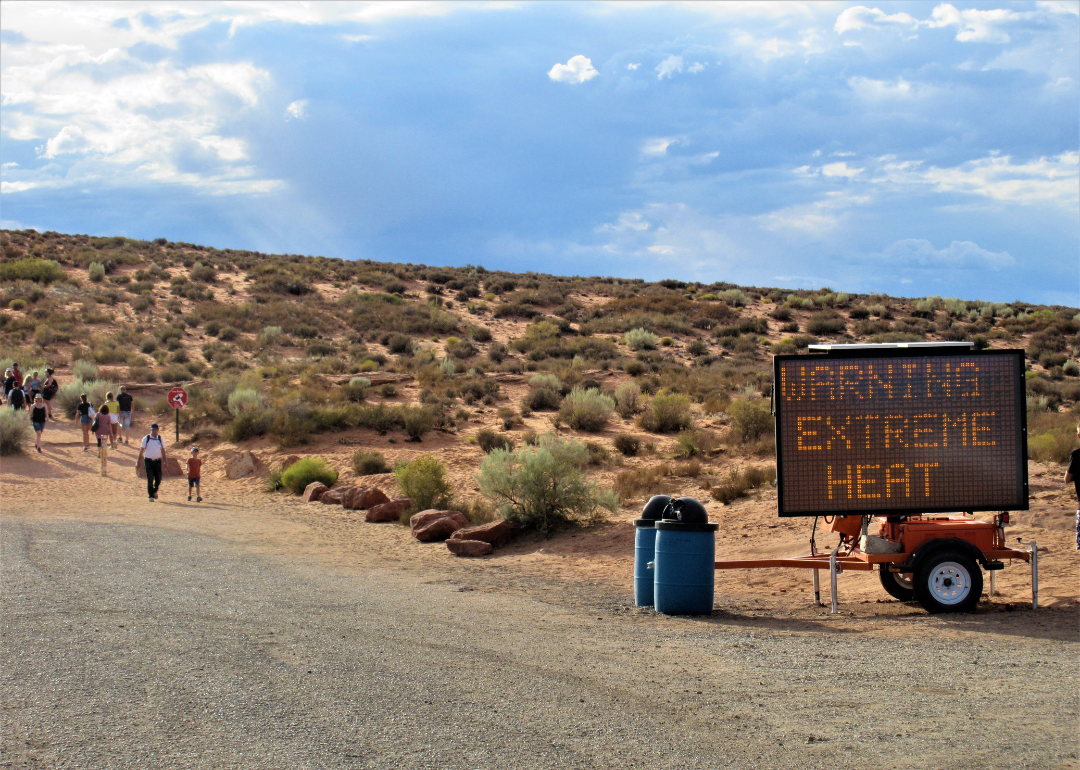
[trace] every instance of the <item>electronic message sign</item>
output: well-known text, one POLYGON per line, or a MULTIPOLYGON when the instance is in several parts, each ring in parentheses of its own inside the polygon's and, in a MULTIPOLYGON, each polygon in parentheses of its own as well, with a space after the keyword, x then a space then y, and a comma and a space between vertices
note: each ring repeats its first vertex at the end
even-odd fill
POLYGON ((822 355, 775 356, 774 363, 774 405, 776 424, 779 515, 789 516, 1028 509, 1024 351, 1010 350, 957 352, 955 348, 890 349, 850 350, 822 355))

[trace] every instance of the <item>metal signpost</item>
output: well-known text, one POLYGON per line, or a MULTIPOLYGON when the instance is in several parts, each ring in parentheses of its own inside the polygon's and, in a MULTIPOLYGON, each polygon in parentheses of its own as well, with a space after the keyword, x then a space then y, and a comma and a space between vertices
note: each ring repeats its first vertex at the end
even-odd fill
POLYGON ((175 416, 176 441, 178 444, 180 440, 179 431, 179 411, 186 406, 188 399, 188 395, 183 387, 178 386, 173 388, 168 392, 167 399, 170 406, 174 408, 175 416))

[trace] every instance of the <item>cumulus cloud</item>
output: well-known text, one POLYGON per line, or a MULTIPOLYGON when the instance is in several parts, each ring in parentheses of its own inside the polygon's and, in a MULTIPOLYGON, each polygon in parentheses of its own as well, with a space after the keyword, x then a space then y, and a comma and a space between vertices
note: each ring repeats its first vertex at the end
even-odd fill
MULTIPOLYGON (((839 34, 870 27, 880 27, 888 25, 914 30, 920 27, 939 28, 954 26, 958 27, 955 39, 960 42, 979 42, 1003 44, 1010 42, 1010 35, 1001 27, 1006 23, 1032 17, 1037 14, 1013 11, 1006 9, 958 9, 949 2, 936 5, 927 19, 919 20, 904 12, 890 15, 878 8, 869 8, 861 5, 848 8, 841 12, 834 25, 834 30, 839 34)), ((1055 12, 1055 8, 1049 7, 1048 12, 1055 12)))
POLYGON ((286 119, 296 119, 300 120, 306 118, 306 110, 308 102, 306 99, 302 99, 291 102, 286 108, 286 119))
POLYGON ((945 248, 937 249, 927 239, 904 239, 895 242, 883 250, 878 256, 883 261, 894 267, 913 267, 929 269, 981 269, 998 270, 1016 265, 1016 260, 1007 251, 997 252, 989 251, 970 241, 954 241, 945 248))
POLYGON ((690 73, 696 73, 700 72, 704 69, 706 65, 700 62, 695 62, 688 67, 686 71, 690 73))
POLYGON ((549 79, 559 82, 578 84, 588 81, 599 74, 592 64, 591 60, 583 55, 577 55, 570 58, 566 64, 556 63, 548 73, 549 79))
POLYGON ((626 69, 632 71, 637 69, 641 66, 640 63, 629 63, 626 65, 626 69))
POLYGON ((838 17, 833 28, 839 34, 879 24, 892 24, 913 27, 918 24, 917 20, 908 14, 903 12, 891 15, 887 14, 879 8, 870 8, 861 5, 845 9, 838 17))
POLYGON ((1080 153, 1072 151, 1055 156, 1045 156, 1027 162, 1013 163, 1011 156, 993 155, 966 162, 954 167, 924 167, 918 160, 884 162, 875 176, 874 182, 890 182, 906 185, 930 185, 940 192, 965 193, 977 195, 999 201, 1008 201, 1021 203, 1056 202, 1066 206, 1076 206, 1080 197, 1078 182, 1080 178, 1080 153))
POLYGON ((658 73, 658 80, 662 80, 665 77, 672 77, 675 73, 683 71, 683 57, 678 55, 671 55, 664 60, 657 66, 655 71, 658 73))

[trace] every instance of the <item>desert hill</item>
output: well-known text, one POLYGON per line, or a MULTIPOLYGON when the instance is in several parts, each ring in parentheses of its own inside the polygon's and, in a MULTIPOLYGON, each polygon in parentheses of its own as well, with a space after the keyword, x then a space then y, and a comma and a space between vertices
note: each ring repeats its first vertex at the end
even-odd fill
MULTIPOLYGON (((192 401, 181 413, 182 442, 202 445, 215 474, 238 449, 252 450, 258 462, 258 480, 221 481, 248 495, 261 495, 270 473, 288 454, 324 456, 348 480, 379 470, 369 453, 378 452, 389 466, 430 453, 446 464, 456 503, 478 521, 493 514, 478 492, 475 474, 486 450, 525 443, 552 431, 587 443, 590 478, 618 494, 622 507, 606 525, 520 546, 532 558, 571 554, 583 570, 620 575, 632 553, 632 528, 627 524, 649 495, 660 492, 694 494, 730 523, 720 534, 719 546, 740 553, 798 553, 806 547, 803 523, 776 520, 770 417, 771 354, 796 352, 821 342, 972 340, 978 347, 1025 348, 1029 358, 1028 397, 1033 489, 1040 498, 1021 524, 1061 549, 1061 562, 1042 569, 1063 579, 1058 596, 1069 596, 1068 512, 1075 505, 1055 483, 1072 444, 1080 394, 1078 309, 933 297, 915 298, 697 283, 551 275, 257 253, 181 243, 4 230, 0 235, 0 360, 18 362, 25 374, 53 365, 65 387, 57 401, 62 409, 84 388, 101 397, 106 387, 125 382, 137 398, 138 420, 173 416, 163 396, 172 384, 186 384, 192 401)), ((35 457, 6 461, 7 470, 29 473, 35 457)))

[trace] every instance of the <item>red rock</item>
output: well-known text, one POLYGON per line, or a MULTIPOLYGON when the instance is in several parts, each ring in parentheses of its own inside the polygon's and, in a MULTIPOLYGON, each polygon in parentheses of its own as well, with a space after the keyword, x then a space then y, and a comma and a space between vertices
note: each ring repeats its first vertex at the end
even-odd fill
POLYGON ((436 520, 442 518, 451 514, 451 511, 436 509, 428 509, 415 514, 410 517, 410 527, 413 531, 427 525, 436 520))
POLYGON ((359 503, 361 496, 368 488, 364 487, 350 487, 343 492, 341 504, 345 509, 354 510, 360 508, 359 503))
POLYGON ((456 531, 468 526, 468 520, 459 512, 443 512, 447 515, 435 518, 423 525, 412 529, 413 536, 421 542, 432 542, 444 540, 456 531))
POLYGON ((324 504, 337 505, 341 504, 343 495, 343 493, 348 490, 329 489, 320 496, 319 501, 324 504))
POLYGON ((365 518, 365 522, 381 522, 398 521, 403 513, 411 506, 411 501, 407 498, 401 498, 379 504, 369 508, 365 518))
POLYGON ((450 539, 446 541, 447 548, 455 555, 461 557, 476 557, 488 554, 493 551, 493 546, 485 541, 477 540, 450 539))
MULTIPOLYGON (((186 474, 177 458, 168 455, 162 466, 162 478, 169 478, 186 477, 186 474)), ((145 479, 146 475, 144 463, 140 462, 136 464, 136 473, 138 478, 145 479)))
POLYGON ((389 502, 390 498, 376 487, 364 488, 356 501, 355 508, 370 509, 375 506, 389 502))
POLYGON ((328 487, 321 482, 316 481, 310 483, 305 489, 303 495, 303 502, 317 502, 326 491, 328 491, 328 487))
POLYGON ((498 520, 486 524, 459 529, 451 535, 451 539, 458 540, 479 540, 490 543, 495 548, 508 542, 513 534, 513 529, 509 522, 502 520, 498 520))
POLYGON ((281 464, 280 468, 283 472, 285 470, 293 464, 301 459, 300 457, 294 455, 290 455, 283 460, 281 464))

